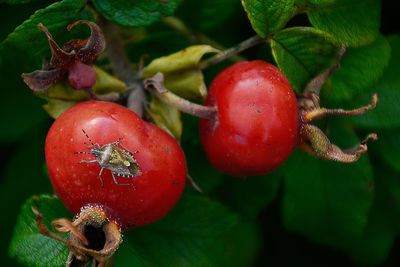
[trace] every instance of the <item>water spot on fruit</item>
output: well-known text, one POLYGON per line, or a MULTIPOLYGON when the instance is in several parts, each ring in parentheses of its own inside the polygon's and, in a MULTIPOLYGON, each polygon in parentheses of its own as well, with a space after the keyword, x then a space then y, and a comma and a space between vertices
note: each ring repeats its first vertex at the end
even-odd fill
POLYGON ((177 181, 173 181, 172 184, 179 184, 179 182, 177 181))
POLYGON ((72 144, 74 139, 72 137, 71 139, 70 137, 70 141, 72 144))
POLYGON ((182 164, 180 160, 178 163, 180 166, 182 164))
POLYGON ((235 141, 240 144, 246 144, 248 143, 246 138, 244 138, 236 134, 234 137, 235 137, 235 141))
POLYGON ((272 144, 267 144, 268 147, 272 146, 270 145, 272 144))
POLYGON ((171 152, 168 147, 169 146, 165 145, 165 148, 170 155, 171 153, 171 152))
POLYGON ((229 136, 229 139, 232 139, 232 136, 229 136))
POLYGON ((111 119, 116 120, 114 121, 118 121, 118 119, 114 114, 110 114, 111 119))
POLYGON ((270 155, 270 157, 273 157, 274 156, 274 152, 271 152, 270 155))
POLYGON ((261 110, 257 110, 257 113, 261 113, 261 110))
POLYGON ((240 153, 237 153, 237 156, 240 157, 240 153))
POLYGON ((252 102, 251 107, 254 107, 255 105, 255 103, 253 103, 252 102))
POLYGON ((231 148, 229 151, 231 154, 233 152, 231 148))

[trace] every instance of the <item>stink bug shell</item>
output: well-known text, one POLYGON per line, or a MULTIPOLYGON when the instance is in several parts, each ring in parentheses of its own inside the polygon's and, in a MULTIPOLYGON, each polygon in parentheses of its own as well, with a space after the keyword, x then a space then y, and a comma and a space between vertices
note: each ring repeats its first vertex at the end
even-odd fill
POLYGON ((129 183, 126 184, 120 183, 117 181, 114 175, 115 174, 119 176, 127 178, 131 178, 142 174, 140 167, 137 162, 133 155, 139 151, 131 152, 123 146, 120 142, 121 138, 116 141, 112 143, 108 143, 100 147, 100 145, 92 141, 86 132, 82 128, 82 131, 90 142, 92 144, 89 146, 85 143, 84 143, 86 147, 92 150, 89 152, 74 152, 77 154, 90 154, 96 157, 96 159, 89 161, 83 160, 78 163, 98 163, 101 167, 99 177, 101 181, 101 185, 103 186, 103 181, 101 176, 104 169, 105 168, 111 171, 114 182, 118 185, 129 185, 135 188, 135 186, 129 183))

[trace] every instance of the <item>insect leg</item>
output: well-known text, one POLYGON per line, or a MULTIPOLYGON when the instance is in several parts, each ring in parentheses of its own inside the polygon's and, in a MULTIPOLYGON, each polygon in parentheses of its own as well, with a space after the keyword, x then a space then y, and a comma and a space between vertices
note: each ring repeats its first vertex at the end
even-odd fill
POLYGON ((100 171, 99 176, 101 183, 101 187, 103 187, 103 181, 101 176, 104 168, 103 166, 100 171))
POLYGON ((92 154, 89 152, 74 152, 74 154, 92 154))
POLYGON ((111 172, 112 176, 114 180, 115 184, 120 185, 130 185, 131 186, 135 189, 137 188, 132 184, 127 183, 127 184, 118 183, 115 177, 113 172, 111 172))
POLYGON ((135 154, 140 151, 138 151, 138 150, 134 152, 129 151, 127 148, 120 143, 119 144, 119 140, 114 143, 117 145, 118 145, 118 144, 129 153, 133 156, 135 154))
POLYGON ((96 163, 97 161, 98 160, 85 161, 87 160, 83 160, 77 163, 96 163))
POLYGON ((85 143, 84 143, 87 148, 91 148, 91 147, 95 146, 95 145, 90 138, 86 132, 82 129, 82 131, 85 135, 92 145, 90 146, 89 146, 85 143))

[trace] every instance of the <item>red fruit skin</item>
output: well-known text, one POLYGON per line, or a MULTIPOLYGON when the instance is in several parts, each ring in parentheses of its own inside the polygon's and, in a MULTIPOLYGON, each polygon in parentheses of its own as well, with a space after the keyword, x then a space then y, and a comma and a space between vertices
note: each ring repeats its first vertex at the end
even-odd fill
POLYGON ((297 143, 298 135, 299 114, 296 97, 289 83, 282 73, 275 66, 263 61, 258 60, 238 63, 223 70, 213 81, 210 86, 208 96, 205 102, 205 106, 216 106, 218 110, 218 116, 217 120, 200 119, 200 136, 203 147, 211 164, 222 172, 234 176, 254 176, 268 173, 283 163, 292 152, 297 143))
POLYGON ((122 106, 113 103, 97 101, 89 101, 74 106, 67 110, 54 122, 47 135, 45 146, 45 150, 48 173, 54 190, 66 207, 74 214, 78 214, 82 207, 89 204, 100 204, 105 206, 111 218, 118 221, 124 230, 148 224, 159 219, 168 213, 178 201, 184 189, 186 178, 186 162, 182 149, 175 140, 169 134, 157 127, 144 121, 133 112, 122 106), (99 173, 101 168, 98 163, 77 163, 83 160, 92 160, 96 158, 92 155, 86 154, 73 154, 79 151, 90 151, 83 143, 91 144, 81 130, 84 129, 93 142, 102 146, 122 138, 121 144, 132 152, 138 151, 134 156, 142 171, 142 175, 131 178, 115 176, 119 183, 130 183, 136 186, 136 191, 131 185, 115 185, 110 170, 104 169, 102 176, 104 183, 102 188, 99 173))

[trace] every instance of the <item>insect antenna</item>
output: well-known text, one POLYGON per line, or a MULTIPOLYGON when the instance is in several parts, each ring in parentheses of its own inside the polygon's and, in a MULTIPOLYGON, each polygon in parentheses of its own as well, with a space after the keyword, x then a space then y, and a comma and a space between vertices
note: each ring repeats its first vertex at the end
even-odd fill
POLYGON ((74 154, 92 154, 89 152, 74 152, 74 154))
POLYGON ((92 142, 92 141, 88 135, 84 130, 83 128, 82 131, 85 135, 92 145, 90 146, 88 146, 84 141, 84 143, 87 148, 90 148, 96 145, 92 142))

